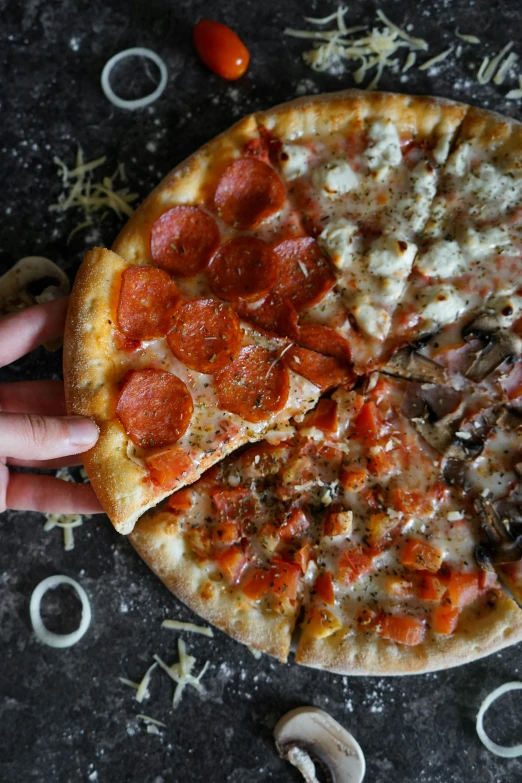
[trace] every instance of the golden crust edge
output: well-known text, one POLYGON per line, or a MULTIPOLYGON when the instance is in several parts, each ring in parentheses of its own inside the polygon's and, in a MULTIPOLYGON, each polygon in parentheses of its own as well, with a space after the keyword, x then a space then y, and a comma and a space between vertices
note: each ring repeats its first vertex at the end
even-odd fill
POLYGON ((173 595, 202 618, 243 644, 275 657, 283 663, 287 661, 295 618, 274 613, 266 615, 252 607, 238 609, 238 597, 219 589, 219 583, 210 581, 202 569, 194 560, 187 556, 188 550, 185 546, 183 536, 177 531, 167 532, 168 515, 160 511, 143 516, 129 538, 137 553, 173 595), (202 598, 203 581, 214 585, 214 596, 208 599, 202 598))

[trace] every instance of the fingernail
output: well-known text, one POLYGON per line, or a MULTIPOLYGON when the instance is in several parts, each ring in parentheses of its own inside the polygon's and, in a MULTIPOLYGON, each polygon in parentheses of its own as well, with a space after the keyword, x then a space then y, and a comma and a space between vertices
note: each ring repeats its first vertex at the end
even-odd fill
POLYGON ((70 440, 73 445, 79 446, 83 446, 95 443, 99 434, 99 430, 96 424, 90 419, 78 416, 79 417, 68 417, 70 432, 70 440))

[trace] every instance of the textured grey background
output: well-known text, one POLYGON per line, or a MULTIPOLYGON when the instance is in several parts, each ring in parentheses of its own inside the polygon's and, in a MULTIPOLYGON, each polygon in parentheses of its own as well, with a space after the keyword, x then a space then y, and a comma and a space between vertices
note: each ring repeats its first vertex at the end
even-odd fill
MULTIPOLYGON (((0 781, 46 783, 53 781, 250 783, 301 779, 275 752, 270 731, 278 717, 293 706, 312 703, 328 710, 356 735, 366 753, 369 783, 509 782, 522 780, 522 762, 493 758, 478 741, 473 723, 481 701, 490 690, 521 675, 519 647, 453 671, 401 679, 345 678, 252 657, 249 651, 218 632, 213 640, 187 635, 187 645, 201 665, 209 658, 205 696, 188 689, 178 710, 171 711, 172 684, 161 674, 154 675, 150 700, 139 706, 117 677, 141 678, 155 651, 169 661, 176 659, 176 634, 159 628, 165 616, 194 620, 189 611, 172 598, 103 517, 95 517, 76 532, 76 549, 64 553, 60 531, 44 532, 41 514, 5 513, 0 516, 0 781), (77 646, 63 651, 43 647, 33 637, 28 616, 29 595, 41 578, 60 572, 78 578, 90 595, 94 617, 89 632, 77 646), (142 711, 168 723, 160 736, 149 735, 135 716, 142 711)), ((47 211, 61 190, 52 155, 71 163, 79 144, 88 159, 107 154, 106 174, 125 161, 130 187, 144 197, 171 167, 242 115, 303 94, 353 86, 350 75, 315 74, 302 61, 303 42, 281 36, 284 26, 303 26, 302 15, 324 15, 335 9, 335 3, 291 0, 199 2, 73 0, 0 2, 0 103, 0 267, 2 271, 21 256, 40 253, 57 260, 72 277, 87 247, 112 241, 120 224, 111 218, 65 242, 82 215, 47 211), (161 99, 149 109, 130 113, 113 108, 99 87, 100 70, 111 55, 134 44, 153 47, 167 62, 170 83, 161 99), (247 76, 232 85, 207 72, 197 60, 191 46, 191 25, 206 15, 233 25, 248 45, 253 59, 247 76)), ((413 69, 404 77, 385 74, 381 84, 384 89, 438 95, 474 103, 522 119, 522 103, 503 100, 508 86, 479 86, 473 77, 484 53, 494 53, 509 40, 522 38, 522 10, 519 0, 462 2, 384 2, 381 7, 397 24, 413 23, 414 33, 430 41, 430 56, 454 41, 454 28, 482 37, 481 47, 465 46, 463 55, 424 74, 413 69)), ((487 725, 498 742, 522 741, 520 691, 489 712, 487 725)), ((1 380, 60 376, 60 356, 39 350, 1 372, 1 380)), ((66 610, 61 631, 73 627, 77 606, 67 593, 55 593, 44 606, 51 616, 59 604, 66 610)), ((135 62, 117 73, 120 89, 151 88, 135 62)), ((350 3, 349 23, 372 22, 376 3, 350 3)))

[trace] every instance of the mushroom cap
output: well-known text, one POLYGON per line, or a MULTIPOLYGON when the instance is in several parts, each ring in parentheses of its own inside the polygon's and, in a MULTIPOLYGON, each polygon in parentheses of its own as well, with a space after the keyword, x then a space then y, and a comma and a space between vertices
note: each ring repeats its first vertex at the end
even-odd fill
POLYGON ((0 278, 0 315, 38 303, 42 303, 56 299, 69 293, 70 288, 68 276, 52 261, 44 257, 33 256, 22 258, 0 278))
POLYGON ((300 707, 287 713, 279 720, 274 729, 276 746, 281 757, 290 761, 301 771, 308 783, 316 782, 315 769, 312 760, 318 761, 332 783, 362 783, 365 773, 365 759, 361 748, 353 736, 327 713, 315 707, 300 707))

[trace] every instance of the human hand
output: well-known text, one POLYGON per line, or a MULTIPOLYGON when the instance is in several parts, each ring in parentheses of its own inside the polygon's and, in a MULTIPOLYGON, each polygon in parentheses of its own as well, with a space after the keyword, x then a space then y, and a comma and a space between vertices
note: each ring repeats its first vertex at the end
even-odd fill
MULTIPOLYGON (((97 425, 88 418, 67 415, 62 381, 43 380, 0 384, 0 512, 7 509, 36 511, 54 513, 101 513, 103 509, 90 485, 66 482, 50 476, 9 471, 9 467, 57 468, 80 464, 79 454, 94 446, 99 435, 97 425)), ((41 305, 35 306, 0 319, 0 368, 13 362, 43 343, 54 340, 63 334, 68 302, 67 297, 41 305)))

